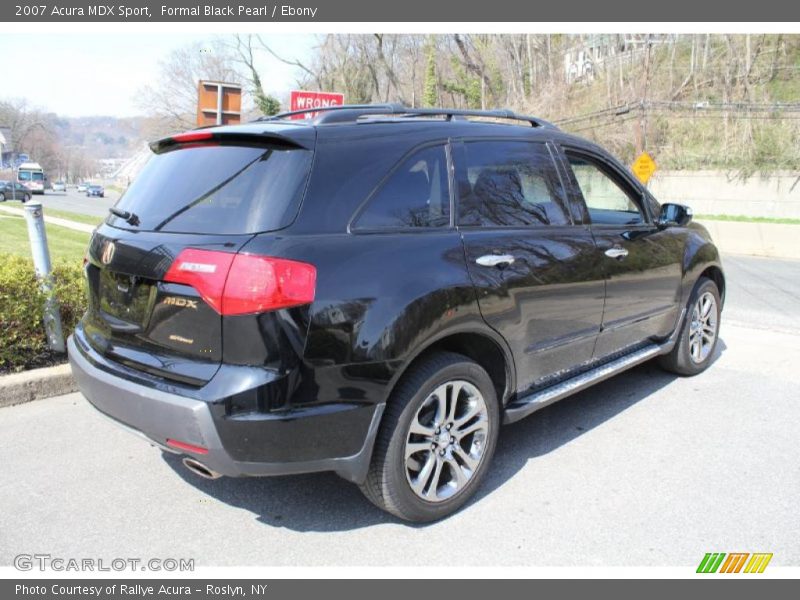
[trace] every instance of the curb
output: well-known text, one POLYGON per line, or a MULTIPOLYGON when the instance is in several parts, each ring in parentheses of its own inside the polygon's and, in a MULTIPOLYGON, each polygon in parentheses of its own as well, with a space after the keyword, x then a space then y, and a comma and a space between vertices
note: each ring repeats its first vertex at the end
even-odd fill
POLYGON ((15 373, 0 377, 0 408, 19 404, 74 392, 78 390, 77 386, 73 378, 69 364, 55 366, 15 373))

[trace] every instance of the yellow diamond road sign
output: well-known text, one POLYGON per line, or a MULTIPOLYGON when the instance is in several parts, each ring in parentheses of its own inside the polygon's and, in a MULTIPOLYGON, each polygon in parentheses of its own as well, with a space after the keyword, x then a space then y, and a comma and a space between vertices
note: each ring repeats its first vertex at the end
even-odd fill
POLYGON ((651 156, 646 152, 639 155, 632 165, 632 170, 634 174, 643 184, 647 183, 657 169, 657 165, 651 156))

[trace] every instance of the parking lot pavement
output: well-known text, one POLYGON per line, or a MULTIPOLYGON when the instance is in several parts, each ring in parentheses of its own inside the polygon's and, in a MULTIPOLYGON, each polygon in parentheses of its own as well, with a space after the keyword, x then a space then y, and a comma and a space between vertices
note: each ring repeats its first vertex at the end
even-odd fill
POLYGON ((692 379, 675 378, 648 364, 562 402, 502 431, 493 471, 479 497, 457 515, 436 524, 416 528, 398 522, 369 505, 354 486, 328 474, 277 478, 203 480, 185 471, 178 460, 162 454, 96 414, 78 393, 1 410, 0 445, 5 483, 0 489, 0 564, 9 564, 17 553, 44 552, 67 557, 193 557, 198 565, 663 565, 692 567, 708 551, 773 551, 773 565, 800 565, 800 539, 797 534, 797 500, 800 496, 800 450, 798 444, 800 373, 788 367, 800 361, 798 336, 726 326, 719 358, 709 371, 692 379))
POLYGON ((73 212, 86 215, 104 217, 107 215, 109 207, 113 206, 119 196, 115 191, 107 190, 104 198, 92 197, 88 197, 82 193, 78 193, 76 189, 71 187, 65 192, 55 192, 49 191, 41 196, 35 196, 34 199, 41 201, 47 215, 47 208, 50 207, 55 209, 73 212))
POLYGON ((725 315, 727 322, 758 328, 800 333, 800 261, 747 256, 725 255, 722 260, 728 283, 728 292, 726 300, 725 315))
MULTIPOLYGON (((778 323, 782 304, 748 296, 749 278, 764 280, 765 291, 773 292, 769 273, 797 270, 797 265, 775 265, 744 260, 740 265, 726 259, 729 278, 735 272, 744 279, 731 284, 716 361, 707 372, 693 378, 674 377, 647 363, 503 429, 491 473, 478 497, 452 518, 426 526, 408 526, 373 508, 354 486, 330 474, 260 479, 203 480, 186 471, 177 459, 162 454, 98 415, 78 393, 0 410, 0 453, 4 482, 0 489, 0 565, 10 564, 17 553, 45 553, 65 557, 195 558, 197 566, 236 565, 541 565, 685 566, 692 571, 707 551, 773 552, 772 565, 800 565, 797 507, 800 496, 800 369, 800 332, 768 329, 769 322, 778 323), (756 328, 727 323, 728 312, 738 324, 761 306, 756 328)), ((798 300, 787 286, 786 302, 797 312, 798 300)))

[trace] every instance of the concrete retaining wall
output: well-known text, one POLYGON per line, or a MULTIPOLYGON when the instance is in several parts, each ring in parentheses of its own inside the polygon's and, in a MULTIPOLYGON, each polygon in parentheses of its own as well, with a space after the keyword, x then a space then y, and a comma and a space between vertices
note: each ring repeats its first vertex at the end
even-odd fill
POLYGON ((781 258, 800 259, 800 225, 725 221, 699 220, 697 221, 707 228, 721 253, 727 253, 781 258))
POLYGON ((717 171, 657 171, 648 186, 659 202, 673 202, 690 205, 696 214, 712 214, 741 215, 753 217, 767 217, 800 218, 800 172, 773 172, 767 176, 753 175, 744 180, 733 173, 717 171))

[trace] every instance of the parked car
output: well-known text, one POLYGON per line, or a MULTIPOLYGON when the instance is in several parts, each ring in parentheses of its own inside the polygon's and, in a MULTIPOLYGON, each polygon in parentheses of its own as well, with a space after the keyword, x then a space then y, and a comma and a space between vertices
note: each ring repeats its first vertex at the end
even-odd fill
POLYGON ((88 185, 86 192, 86 197, 104 197, 104 188, 100 185, 88 185))
POLYGON ((57 181, 52 184, 52 191, 55 192, 66 192, 66 183, 63 181, 57 181))
POLYGON ((24 203, 31 199, 32 193, 30 189, 18 182, 14 182, 6 180, 0 180, 0 202, 16 199, 24 203))
POLYGON ((182 455, 185 467, 201 477, 278 475, 330 470, 359 485, 369 500, 402 519, 427 522, 450 514, 467 502, 488 474, 502 423, 515 422, 566 396, 652 358, 673 374, 694 375, 713 362, 726 286, 719 254, 709 235, 684 205, 662 204, 604 149, 538 119, 501 111, 465 111, 378 106, 325 109, 309 121, 290 121, 284 115, 246 124, 191 131, 152 143, 154 155, 93 236, 87 253, 88 311, 69 340, 69 358, 80 389, 92 405, 165 451, 182 455))
POLYGON ((82 193, 82 192, 86 192, 90 184, 86 182, 82 182, 77 185, 77 192, 82 193))

